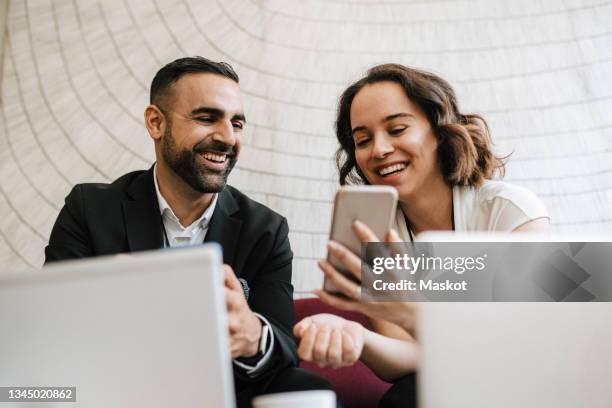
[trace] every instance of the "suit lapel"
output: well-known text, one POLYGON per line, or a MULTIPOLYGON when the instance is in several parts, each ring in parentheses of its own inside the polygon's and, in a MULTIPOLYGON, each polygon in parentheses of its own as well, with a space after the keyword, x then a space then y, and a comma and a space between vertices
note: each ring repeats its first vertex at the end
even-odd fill
POLYGON ((163 247, 163 230, 158 201, 155 192, 153 166, 147 172, 143 173, 136 178, 129 187, 127 191, 130 198, 123 202, 123 211, 126 228, 128 244, 131 252, 154 249, 158 249, 163 247))
POLYGON ((219 194, 218 200, 204 242, 217 242, 223 247, 223 253, 224 263, 232 265, 234 261, 238 239, 242 224, 242 220, 234 215, 240 210, 238 205, 226 186, 219 194))

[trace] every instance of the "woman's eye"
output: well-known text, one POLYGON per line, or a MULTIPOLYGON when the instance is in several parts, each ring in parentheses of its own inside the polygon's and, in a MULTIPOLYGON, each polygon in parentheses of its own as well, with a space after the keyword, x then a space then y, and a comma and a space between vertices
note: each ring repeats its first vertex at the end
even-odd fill
POLYGON ((407 128, 406 126, 402 126, 393 128, 388 132, 392 135, 398 135, 404 132, 407 128))
POLYGON ((366 145, 369 141, 371 139, 367 138, 362 138, 355 141, 355 145, 359 147, 362 146, 366 145))

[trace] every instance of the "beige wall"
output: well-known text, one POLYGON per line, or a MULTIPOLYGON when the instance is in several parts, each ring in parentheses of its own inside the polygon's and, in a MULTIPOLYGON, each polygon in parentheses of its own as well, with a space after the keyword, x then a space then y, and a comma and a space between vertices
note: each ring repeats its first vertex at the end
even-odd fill
POLYGON ((3 65, 2 61, 4 60, 5 39, 7 27, 6 22, 7 22, 8 8, 8 0, 0 0, 0 104, 1 102, 1 95, 3 72, 3 65))
POLYGON ((330 224, 331 204, 338 181, 332 159, 336 144, 333 129, 335 103, 345 85, 375 63, 393 61, 437 71, 456 87, 464 110, 481 113, 489 120, 500 155, 513 151, 506 179, 535 191, 550 210, 554 231, 610 231, 612 227, 612 70, 612 3, 595 0, 489 0, 385 1, 255 0, 57 1, 15 0, 9 7, 8 30, 10 34, 5 51, 0 126, 0 270, 42 265, 44 247, 64 197, 76 182, 110 181, 129 170, 146 168, 153 161, 153 148, 141 121, 150 79, 163 64, 182 55, 201 55, 232 63, 240 75, 248 121, 241 156, 230 183, 287 216, 291 230, 290 236, 295 255, 294 282, 298 292, 320 286, 321 274, 316 271, 315 259, 323 257, 330 224))

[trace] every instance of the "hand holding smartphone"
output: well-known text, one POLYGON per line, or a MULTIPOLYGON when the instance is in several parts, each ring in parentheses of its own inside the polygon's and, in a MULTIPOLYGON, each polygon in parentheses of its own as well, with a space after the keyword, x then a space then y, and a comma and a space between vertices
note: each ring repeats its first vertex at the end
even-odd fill
MULTIPOLYGON (((343 245, 359 256, 361 251, 361 242, 355 235, 352 229, 353 221, 358 220, 366 224, 378 238, 383 239, 391 228, 395 216, 398 197, 396 189, 389 186, 344 186, 337 191, 335 200, 330 239, 343 245)), ((353 275, 345 271, 344 265, 332 255, 328 254, 327 261, 339 271, 354 279, 353 275)), ((328 292, 334 293, 338 292, 333 284, 326 279, 323 285, 323 289, 328 292)))

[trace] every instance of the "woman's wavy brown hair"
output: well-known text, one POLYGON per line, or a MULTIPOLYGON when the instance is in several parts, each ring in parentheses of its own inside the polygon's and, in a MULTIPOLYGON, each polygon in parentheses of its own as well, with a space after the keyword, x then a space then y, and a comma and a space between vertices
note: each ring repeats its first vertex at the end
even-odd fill
POLYGON ((392 81, 402 86, 408 98, 419 106, 426 116, 438 141, 438 162, 444 178, 449 185, 478 186, 486 179, 492 179, 497 170, 502 178, 505 172, 504 160, 508 157, 496 157, 492 151, 492 142, 488 125, 479 114, 464 114, 459 111, 456 95, 449 83, 434 74, 397 64, 383 64, 371 68, 364 77, 347 88, 340 97, 336 123, 336 133, 340 146, 336 152, 336 162, 340 177, 340 184, 370 184, 356 164, 355 149, 350 118, 351 105, 355 96, 364 86, 384 81, 392 81))

